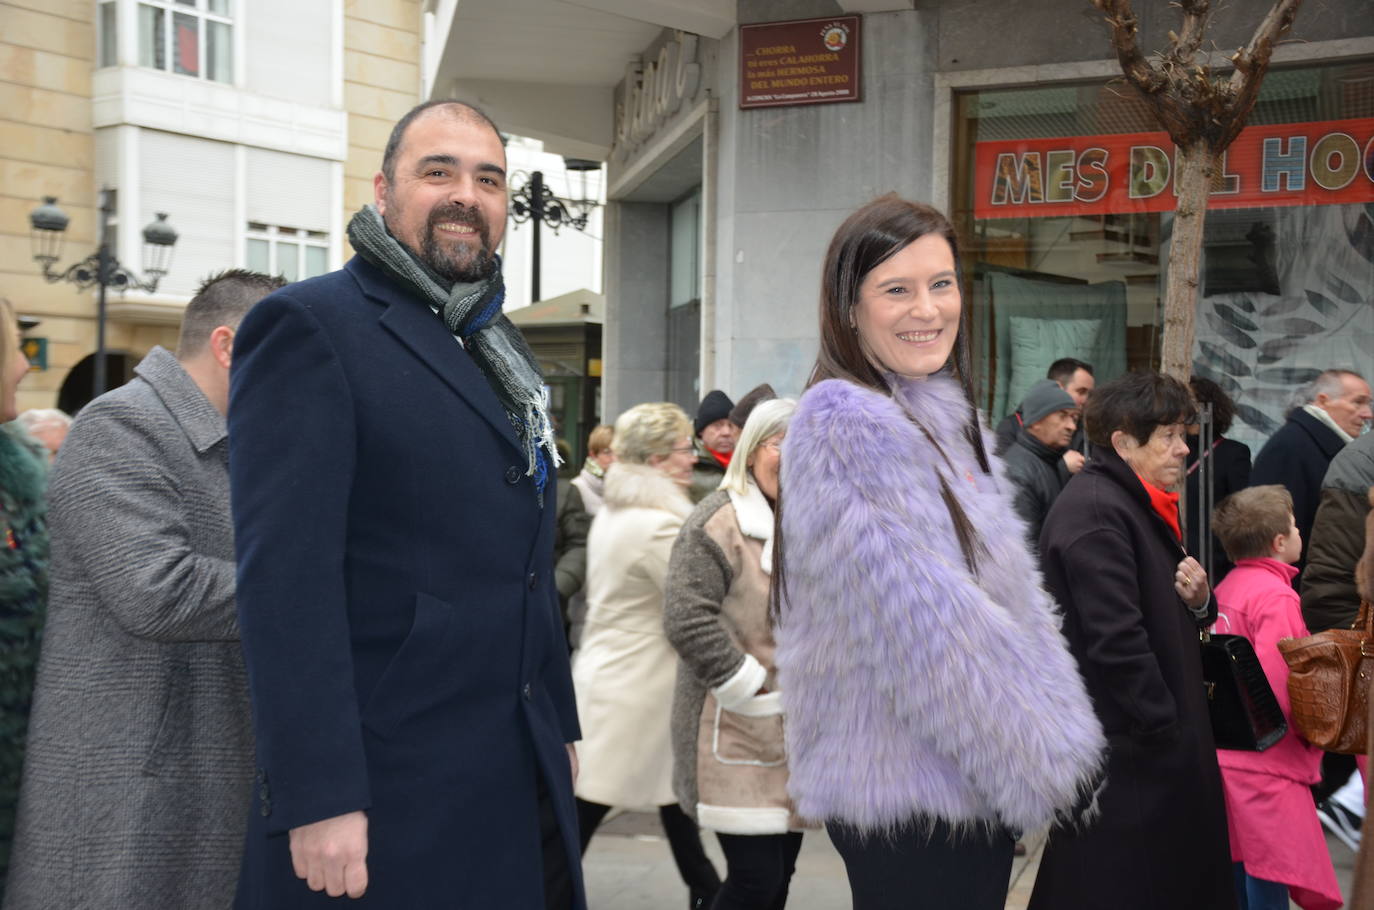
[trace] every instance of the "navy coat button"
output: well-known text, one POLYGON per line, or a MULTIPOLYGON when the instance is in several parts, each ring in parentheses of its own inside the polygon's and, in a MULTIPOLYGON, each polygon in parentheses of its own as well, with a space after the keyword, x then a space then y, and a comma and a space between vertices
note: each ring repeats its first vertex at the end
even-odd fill
POLYGON ((261 784, 266 782, 266 774, 264 770, 258 769, 256 773, 256 781, 261 784))
POLYGON ((526 682, 522 688, 522 695, 527 700, 532 700, 533 694, 532 684, 526 682))
POLYGON ((513 485, 519 482, 521 476, 521 472, 519 468, 515 466, 511 466, 507 468, 504 476, 507 483, 513 485))
POLYGON ((264 803, 268 801, 270 797, 270 791, 267 785, 263 784, 260 789, 259 794, 264 803))
POLYGON ((527 584, 530 590, 532 591, 536 589, 538 582, 536 573, 530 572, 527 578, 527 584))
POLYGON ((260 810, 260 814, 264 817, 269 816, 271 811, 269 802, 264 802, 260 810))

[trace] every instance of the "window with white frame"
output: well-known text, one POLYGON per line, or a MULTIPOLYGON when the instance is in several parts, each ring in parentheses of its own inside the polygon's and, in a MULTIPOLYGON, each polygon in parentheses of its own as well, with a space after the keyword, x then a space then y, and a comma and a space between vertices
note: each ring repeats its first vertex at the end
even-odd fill
POLYGON ((233 54, 231 0, 140 0, 138 7, 139 62, 142 66, 209 80, 228 83, 233 81, 233 54))
POLYGON ((272 275, 281 275, 288 283, 324 274, 328 271, 329 235, 325 232, 299 229, 249 222, 247 229, 245 266, 250 270, 272 275))
POLYGON ((99 15, 98 19, 99 27, 98 67, 109 67, 117 65, 117 12, 115 0, 102 0, 98 6, 99 15))

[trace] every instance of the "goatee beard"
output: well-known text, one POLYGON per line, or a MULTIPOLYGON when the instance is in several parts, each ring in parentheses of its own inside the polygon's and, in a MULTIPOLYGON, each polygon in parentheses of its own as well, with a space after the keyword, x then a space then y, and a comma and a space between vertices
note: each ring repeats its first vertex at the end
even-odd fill
POLYGON ((495 272, 497 261, 490 247, 490 228, 480 209, 458 205, 440 205, 430 212, 420 250, 415 250, 397 236, 399 241, 440 278, 449 283, 467 283, 485 280, 495 272), (436 224, 446 222, 471 226, 476 229, 481 245, 475 249, 460 247, 456 250, 448 249, 440 243, 436 224))

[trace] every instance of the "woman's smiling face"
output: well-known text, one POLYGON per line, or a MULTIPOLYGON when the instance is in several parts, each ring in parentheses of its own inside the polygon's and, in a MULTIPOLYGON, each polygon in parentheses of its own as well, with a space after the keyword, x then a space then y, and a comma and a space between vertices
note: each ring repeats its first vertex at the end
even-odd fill
POLYGON ((923 378, 941 369, 948 360, 958 332, 962 301, 952 247, 940 234, 927 234, 908 244, 864 276, 853 312, 853 323, 866 356, 879 369, 910 378, 923 378))

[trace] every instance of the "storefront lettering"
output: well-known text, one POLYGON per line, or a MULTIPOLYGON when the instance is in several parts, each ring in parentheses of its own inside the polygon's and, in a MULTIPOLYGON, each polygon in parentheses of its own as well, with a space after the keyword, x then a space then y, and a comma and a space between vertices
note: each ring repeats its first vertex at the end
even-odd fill
POLYGON ((681 32, 677 38, 664 44, 653 62, 634 61, 626 67, 624 99, 616 106, 615 148, 623 155, 631 147, 643 142, 654 134, 666 119, 677 113, 686 99, 695 96, 701 81, 702 69, 697 59, 698 36, 681 32))
MULTIPOLYGON (((1176 148, 1162 134, 1128 134, 978 143, 975 150, 976 214, 977 218, 1167 210, 1175 205, 1176 148)), ((1374 201, 1374 117, 1358 120, 1253 127, 1243 131, 1222 158, 1212 189, 1212 207, 1332 204, 1374 201)))

